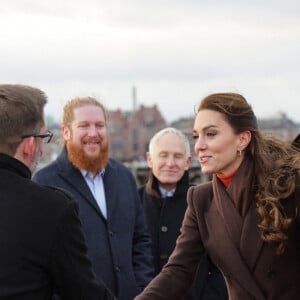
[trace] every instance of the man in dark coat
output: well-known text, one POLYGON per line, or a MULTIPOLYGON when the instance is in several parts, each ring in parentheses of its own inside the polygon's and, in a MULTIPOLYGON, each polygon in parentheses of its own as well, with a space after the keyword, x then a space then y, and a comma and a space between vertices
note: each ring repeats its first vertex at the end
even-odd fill
MULTIPOLYGON (((153 242, 153 254, 154 258, 155 274, 158 274, 166 263, 175 246, 176 240, 179 235, 182 222, 187 206, 186 198, 188 189, 190 187, 188 170, 191 160, 189 141, 182 132, 174 128, 165 128, 154 135, 149 144, 149 151, 146 155, 148 164, 150 168, 150 172, 147 184, 139 189, 140 196, 143 204, 147 223, 153 242)), ((227 292, 224 280, 220 272, 212 263, 207 255, 202 258, 200 265, 200 269, 191 289, 184 298, 186 300, 196 299, 207 300, 227 299, 227 292)))
POLYGON ((91 258, 96 273, 114 293, 121 300, 131 300, 140 293, 153 277, 153 272, 151 248, 151 239, 146 229, 143 211, 140 201, 135 180, 130 170, 120 163, 109 158, 109 147, 106 111, 102 104, 92 97, 85 97, 72 99, 65 105, 63 117, 62 132, 66 145, 59 157, 49 165, 37 172, 34 177, 37 182, 66 189, 73 195, 79 204, 79 212, 88 246, 88 253, 91 258))
POLYGON ((28 86, 1 84, 0 89, 0 221, 0 299, 23 300, 39 299, 44 300, 50 300, 54 292, 58 294, 65 300, 96 299, 110 300, 115 299, 101 281, 95 277, 89 260, 78 214, 78 205, 69 194, 54 188, 43 187, 31 181, 31 173, 35 168, 42 153, 42 141, 49 142, 52 136, 51 132, 47 131, 44 119, 44 107, 47 101, 44 92, 28 86))

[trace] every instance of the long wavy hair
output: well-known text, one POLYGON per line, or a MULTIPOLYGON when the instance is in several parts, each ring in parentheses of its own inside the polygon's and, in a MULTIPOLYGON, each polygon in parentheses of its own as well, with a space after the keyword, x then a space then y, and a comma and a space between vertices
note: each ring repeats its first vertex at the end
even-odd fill
POLYGON ((282 201, 292 195, 295 190, 297 177, 300 169, 300 156, 299 152, 288 144, 273 137, 268 137, 262 134, 258 129, 256 117, 250 105, 242 95, 235 93, 217 93, 206 96, 201 102, 198 111, 205 109, 213 110, 221 113, 224 115, 236 134, 249 130, 252 136, 251 140, 245 151, 245 155, 251 156, 254 166, 255 186, 253 187, 256 193, 256 205, 260 220, 258 226, 262 239, 268 242, 274 241, 278 243, 276 254, 282 254, 286 247, 288 238, 287 231, 293 220, 286 215, 282 203, 282 201))

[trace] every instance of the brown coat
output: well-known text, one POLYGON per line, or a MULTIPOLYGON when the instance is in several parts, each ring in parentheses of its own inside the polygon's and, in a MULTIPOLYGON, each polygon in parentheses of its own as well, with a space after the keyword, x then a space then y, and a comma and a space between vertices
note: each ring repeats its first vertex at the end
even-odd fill
POLYGON ((247 173, 239 170, 234 178, 235 182, 226 189, 220 187, 221 183, 214 177, 213 188, 211 182, 190 188, 188 194, 188 206, 184 220, 181 234, 178 239, 176 247, 168 263, 160 273, 136 300, 173 300, 180 299, 191 282, 197 267, 197 262, 205 249, 218 268, 223 272, 228 289, 230 300, 285 300, 300 299, 300 187, 298 183, 296 191, 291 197, 283 201, 284 208, 288 216, 295 219, 289 230, 288 246, 283 255, 279 256, 275 254, 277 244, 264 242, 260 237, 257 225, 258 219, 254 201, 245 200, 249 203, 248 209, 241 208, 239 215, 232 201, 228 201, 229 195, 236 198, 251 198, 251 193, 247 187, 249 177, 247 173), (220 213, 220 199, 225 210, 220 213), (225 223, 222 214, 230 221, 225 223))

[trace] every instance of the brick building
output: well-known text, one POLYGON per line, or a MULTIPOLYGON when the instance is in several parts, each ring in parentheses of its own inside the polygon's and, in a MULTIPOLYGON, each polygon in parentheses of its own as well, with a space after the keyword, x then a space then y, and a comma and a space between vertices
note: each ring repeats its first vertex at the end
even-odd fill
POLYGON ((109 118, 108 129, 110 134, 111 156, 121 161, 126 161, 141 160, 145 159, 145 154, 148 149, 149 140, 159 130, 167 126, 167 124, 156 105, 148 106, 141 105, 139 108, 131 112, 123 112, 119 110, 109 111, 109 118))

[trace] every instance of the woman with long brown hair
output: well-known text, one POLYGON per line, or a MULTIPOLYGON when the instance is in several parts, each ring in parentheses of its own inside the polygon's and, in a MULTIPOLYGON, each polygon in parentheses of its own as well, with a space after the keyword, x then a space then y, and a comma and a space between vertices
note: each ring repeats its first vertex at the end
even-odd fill
POLYGON ((201 101, 195 120, 193 131, 196 151, 203 174, 213 174, 213 181, 190 188, 187 196, 188 206, 175 250, 162 271, 135 300, 171 300, 181 299, 190 284, 197 269, 197 262, 205 250, 224 275, 230 300, 285 300, 298 299, 300 295, 300 213, 300 153, 293 147, 277 139, 264 136, 258 129, 255 115, 250 105, 242 95, 234 93, 217 93, 208 96, 201 101))

